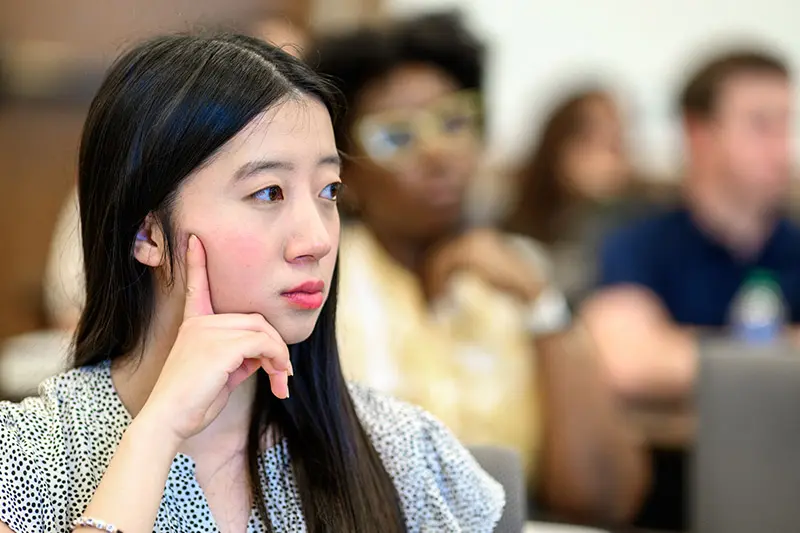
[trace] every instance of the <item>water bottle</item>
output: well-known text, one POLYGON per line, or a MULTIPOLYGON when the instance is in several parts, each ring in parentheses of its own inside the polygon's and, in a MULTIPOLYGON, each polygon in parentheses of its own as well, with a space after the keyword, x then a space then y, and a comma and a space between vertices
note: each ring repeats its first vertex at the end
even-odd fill
POLYGON ((764 270, 757 270, 748 276, 731 303, 730 321, 733 337, 737 340, 752 343, 766 343, 776 340, 780 337, 787 318, 787 311, 782 291, 775 277, 771 272, 764 270))

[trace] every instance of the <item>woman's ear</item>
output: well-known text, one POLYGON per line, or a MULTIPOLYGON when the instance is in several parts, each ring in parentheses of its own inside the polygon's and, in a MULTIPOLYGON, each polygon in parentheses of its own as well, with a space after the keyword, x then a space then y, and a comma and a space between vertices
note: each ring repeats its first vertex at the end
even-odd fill
POLYGON ((134 252, 134 258, 144 265, 152 267, 158 267, 163 265, 166 261, 166 248, 164 235, 160 225, 152 214, 149 214, 139 229, 135 237, 134 252))

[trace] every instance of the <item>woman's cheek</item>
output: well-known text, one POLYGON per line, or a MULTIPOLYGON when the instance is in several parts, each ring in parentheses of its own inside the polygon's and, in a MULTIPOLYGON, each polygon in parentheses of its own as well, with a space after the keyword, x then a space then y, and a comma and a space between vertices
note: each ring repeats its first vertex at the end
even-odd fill
POLYGON ((209 242, 206 246, 209 281, 215 313, 240 313, 261 312, 270 294, 277 293, 279 288, 276 284, 276 275, 280 270, 280 259, 279 252, 271 255, 269 247, 263 240, 254 235, 249 235, 238 232, 218 232, 208 237, 209 242))

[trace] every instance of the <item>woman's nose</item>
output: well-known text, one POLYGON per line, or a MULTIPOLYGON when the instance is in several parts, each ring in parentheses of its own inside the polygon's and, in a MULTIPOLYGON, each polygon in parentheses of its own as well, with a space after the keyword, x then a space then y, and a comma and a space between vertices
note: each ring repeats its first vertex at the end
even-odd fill
POLYGON ((285 248, 286 260, 290 262, 315 262, 320 260, 331 252, 333 247, 331 229, 333 224, 338 224, 338 218, 334 217, 311 204, 307 204, 296 209, 296 216, 292 217, 292 226, 289 238, 285 248))

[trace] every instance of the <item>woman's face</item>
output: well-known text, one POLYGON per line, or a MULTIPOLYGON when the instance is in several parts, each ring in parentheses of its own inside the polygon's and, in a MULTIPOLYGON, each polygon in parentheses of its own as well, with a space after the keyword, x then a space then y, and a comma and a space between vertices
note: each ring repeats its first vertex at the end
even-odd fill
POLYGON ((624 146, 623 123, 617 108, 610 99, 601 97, 587 99, 582 105, 579 132, 566 143, 562 157, 562 175, 566 177, 570 184, 581 196, 597 199, 607 198, 615 195, 626 185, 629 175, 629 163, 624 146))
POLYGON ((311 335, 323 303, 329 293, 338 247, 340 226, 336 200, 338 192, 340 164, 329 114, 323 104, 308 98, 288 100, 263 113, 222 148, 220 152, 188 179, 179 192, 173 220, 183 242, 194 233, 205 247, 212 303, 216 313, 260 313, 277 330, 287 344, 298 343, 311 335))
POLYGON ((356 141, 353 152, 356 156, 354 164, 349 165, 345 179, 358 204, 363 220, 382 233, 412 240, 426 240, 452 229, 460 220, 466 188, 476 171, 481 146, 478 128, 477 95, 462 91, 451 77, 439 69, 425 65, 410 64, 398 68, 366 87, 358 97, 353 110, 356 115, 351 135, 356 141))

